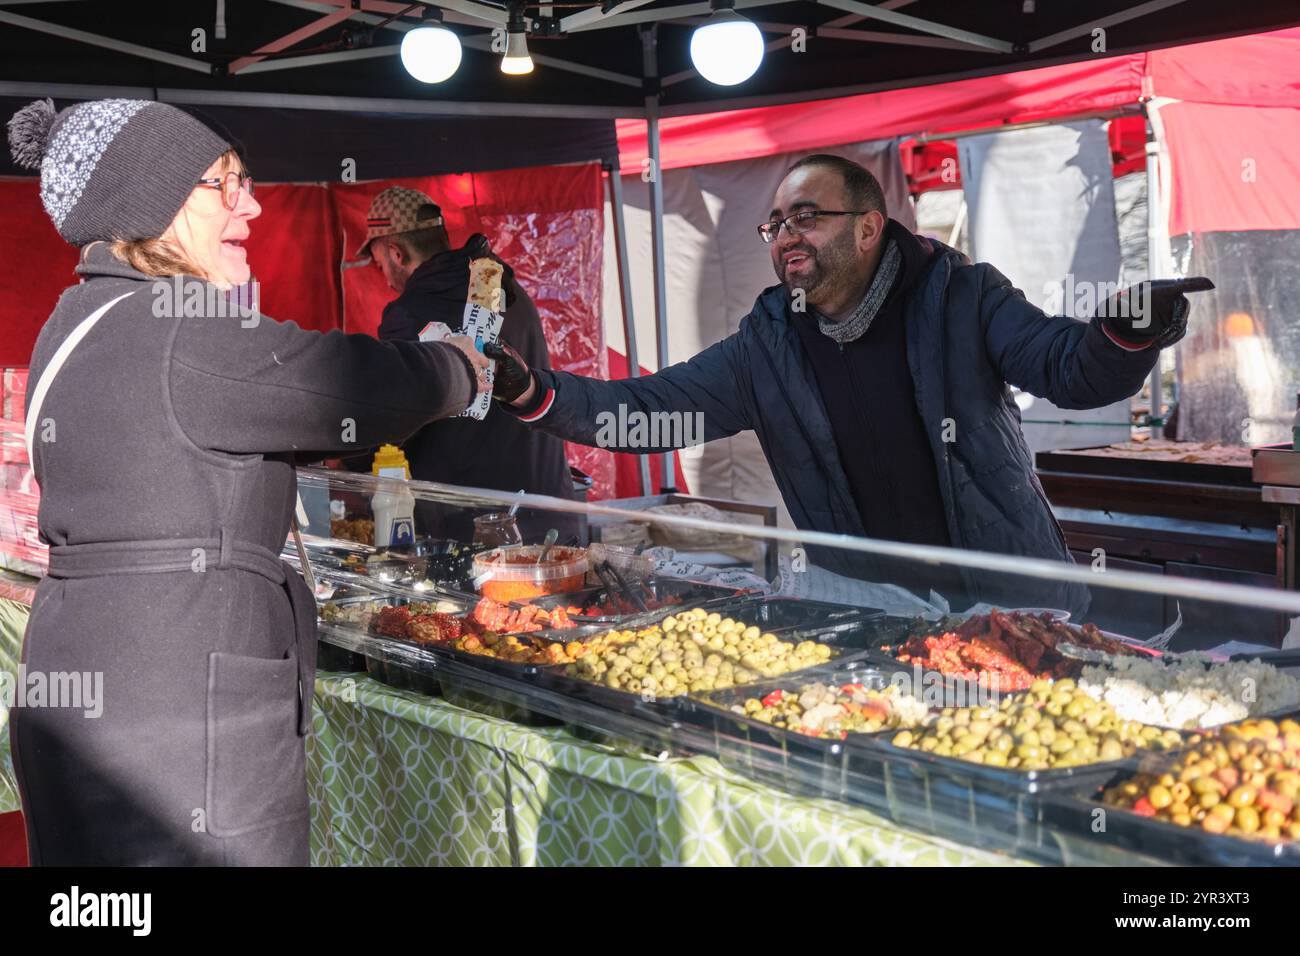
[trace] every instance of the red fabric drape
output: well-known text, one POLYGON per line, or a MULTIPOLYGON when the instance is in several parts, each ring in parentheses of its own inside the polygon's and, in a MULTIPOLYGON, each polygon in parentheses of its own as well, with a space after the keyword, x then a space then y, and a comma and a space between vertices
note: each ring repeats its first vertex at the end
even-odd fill
POLYGON ((1169 230, 1171 235, 1224 231, 1300 229, 1300 108, 1255 108, 1182 102, 1166 105, 1160 110, 1169 150, 1172 175, 1169 230))
POLYGON ((259 185, 256 196, 263 213, 250 224, 250 236, 246 244, 249 260, 261 294, 261 310, 273 319, 295 322, 303 328, 325 331, 341 327, 341 284, 337 265, 342 255, 337 219, 328 190, 321 185, 259 185))
MULTIPOLYGON (((336 264, 341 259, 338 229, 328 190, 318 185, 262 185, 256 193, 263 212, 252 223, 247 245, 250 262, 262 295, 261 308, 267 315, 280 320, 292 320, 304 328, 325 330, 340 327, 340 284, 336 264)), ((78 251, 59 236, 41 205, 36 180, 0 181, 0 337, 0 367, 27 366, 39 331, 65 288, 77 282, 78 251)))
POLYGON ((1266 33, 1156 50, 1144 55, 1151 95, 1199 103, 1256 107, 1300 107, 1300 72, 1295 68, 1300 59, 1300 27, 1266 33))
POLYGON ((79 253, 61 238, 45 212, 34 180, 0 180, 0 367, 26 366, 40 330, 64 289, 78 280, 74 271, 79 253))
MULTIPOLYGON (((388 186, 401 185, 425 192, 441 206, 452 243, 461 244, 474 232, 484 232, 495 250, 510 265, 537 305, 554 368, 582 375, 608 378, 600 305, 603 244, 603 193, 599 163, 415 178, 330 187, 343 236, 343 326, 348 332, 376 333, 384 307, 394 296, 377 269, 354 257, 365 235, 365 215, 374 196, 388 186)), ((593 478, 592 499, 615 495, 615 473, 612 453, 569 443, 567 460, 593 478)))
MULTIPOLYGON (((1145 53, 941 84, 804 103, 662 119, 661 124, 661 164, 666 169, 728 161, 896 136, 930 133, 1030 121, 1132 105, 1139 99, 1145 53)), ((638 172, 648 151, 644 121, 620 120, 617 127, 621 166, 625 172, 638 172)))

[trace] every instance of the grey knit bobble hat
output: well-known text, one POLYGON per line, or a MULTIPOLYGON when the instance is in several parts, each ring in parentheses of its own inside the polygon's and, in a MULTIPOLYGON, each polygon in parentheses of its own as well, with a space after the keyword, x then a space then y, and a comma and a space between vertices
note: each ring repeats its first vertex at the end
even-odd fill
POLYGON ((228 143, 194 117, 170 105, 147 100, 105 99, 80 103, 56 113, 52 100, 44 99, 21 108, 7 123, 12 158, 21 167, 40 170, 40 194, 44 207, 63 239, 78 247, 95 240, 156 238, 164 232, 210 165, 230 148, 228 143))

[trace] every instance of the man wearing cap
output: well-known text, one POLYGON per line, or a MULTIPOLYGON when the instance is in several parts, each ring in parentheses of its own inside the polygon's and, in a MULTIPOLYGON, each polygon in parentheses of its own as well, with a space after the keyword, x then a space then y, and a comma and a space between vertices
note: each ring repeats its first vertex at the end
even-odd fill
MULTIPOLYGON (((384 189, 372 202, 367 217, 367 237, 357 252, 357 259, 369 255, 397 297, 385 307, 378 335, 380 339, 414 341, 428 323, 439 320, 454 330, 462 325, 472 258, 495 257, 485 236, 475 233, 461 248, 452 248, 440 207, 424 192, 397 186, 384 189)), ((414 479, 469 486, 572 498, 572 487, 562 439, 526 426, 494 405, 482 421, 469 418, 448 418, 422 429, 404 445, 414 479)), ((549 369, 551 364, 537 309, 506 263, 502 262, 506 306, 501 336, 525 356, 530 367, 549 369)), ((417 519, 423 532, 467 541, 473 535, 466 513, 442 514, 430 502, 417 503, 417 519)), ((558 520, 558 515, 541 516, 539 527, 532 527, 527 512, 520 514, 520 527, 525 539, 540 537, 558 520)), ((562 538, 585 533, 577 521, 561 529, 562 538)))

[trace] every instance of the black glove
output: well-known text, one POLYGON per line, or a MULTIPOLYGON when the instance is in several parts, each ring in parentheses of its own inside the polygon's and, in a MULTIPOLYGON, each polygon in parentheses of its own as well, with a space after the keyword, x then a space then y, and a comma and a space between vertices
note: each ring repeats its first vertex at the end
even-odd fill
POLYGON ((480 233, 474 233, 466 242, 462 248, 467 258, 481 258, 493 256, 489 241, 485 235, 480 233))
POLYGON ((1185 335, 1190 305, 1183 293, 1207 291, 1216 288, 1210 279, 1202 276, 1183 279, 1148 280, 1118 293, 1100 305, 1097 315, 1105 331, 1122 346, 1139 349, 1153 345, 1157 348, 1164 348, 1177 342, 1185 335))
POLYGON ((493 397, 507 403, 513 402, 527 390, 532 381, 532 374, 527 364, 520 354, 503 338, 496 342, 484 343, 483 354, 496 361, 495 375, 493 389, 493 397))

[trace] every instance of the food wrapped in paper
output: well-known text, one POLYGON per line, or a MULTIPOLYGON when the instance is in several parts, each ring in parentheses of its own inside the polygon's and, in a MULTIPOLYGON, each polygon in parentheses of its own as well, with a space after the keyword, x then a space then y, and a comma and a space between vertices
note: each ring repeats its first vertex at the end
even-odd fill
POLYGON ((502 287, 503 266, 495 260, 485 257, 472 259, 470 263, 470 277, 468 289, 468 302, 495 313, 504 312, 504 295, 502 287))

